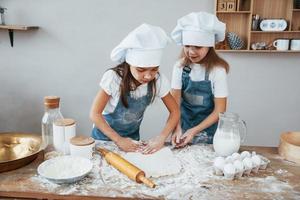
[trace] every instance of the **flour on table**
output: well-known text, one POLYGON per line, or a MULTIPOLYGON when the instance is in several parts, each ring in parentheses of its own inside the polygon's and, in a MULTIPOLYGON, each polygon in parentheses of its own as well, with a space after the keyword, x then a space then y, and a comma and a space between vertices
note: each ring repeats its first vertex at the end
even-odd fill
POLYGON ((179 161, 168 147, 165 147, 160 150, 152 154, 144 154, 135 152, 125 153, 124 158, 145 172, 147 177, 159 177, 163 176, 172 175, 179 173, 181 169, 181 165, 179 161))
MULTIPOLYGON (((180 162, 182 168, 179 173, 173 175, 160 177, 150 179, 157 185, 154 189, 148 187, 144 184, 137 183, 118 171, 103 159, 100 155, 96 154, 92 160, 94 166, 91 172, 84 178, 80 181, 70 184, 55 184, 37 175, 31 178, 32 185, 40 188, 41 191, 53 193, 61 195, 89 195, 93 196, 118 197, 138 199, 194 200, 203 199, 231 199, 236 196, 236 199, 258 199, 263 195, 265 199, 300 199, 300 193, 297 187, 293 188, 289 183, 286 178, 290 173, 291 177, 293 174, 289 172, 283 173, 275 167, 270 167, 260 173, 259 177, 242 177, 238 180, 230 181, 221 176, 214 175, 213 161, 217 156, 211 145, 206 145, 200 144, 185 147, 185 148, 172 150, 176 159, 180 162)), ((105 148, 119 154, 124 158, 126 153, 122 151, 112 142, 100 141, 96 142, 96 146, 105 148)))

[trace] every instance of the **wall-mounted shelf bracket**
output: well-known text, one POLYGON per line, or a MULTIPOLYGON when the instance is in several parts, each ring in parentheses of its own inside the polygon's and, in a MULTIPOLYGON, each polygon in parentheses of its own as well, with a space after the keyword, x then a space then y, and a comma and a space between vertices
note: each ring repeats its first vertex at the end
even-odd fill
POLYGON ((13 47, 14 43, 14 31, 25 31, 37 29, 40 27, 36 26, 32 26, 16 25, 0 25, 0 29, 4 29, 8 30, 9 36, 11 47, 13 47))

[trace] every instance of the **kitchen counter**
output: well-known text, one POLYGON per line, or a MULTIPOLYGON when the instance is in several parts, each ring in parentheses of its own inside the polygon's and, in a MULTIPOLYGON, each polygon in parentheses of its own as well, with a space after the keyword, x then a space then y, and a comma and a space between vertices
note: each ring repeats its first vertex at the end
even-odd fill
MULTIPOLYGON (((271 161, 266 170, 260 170, 258 174, 252 174, 248 177, 232 180, 227 180, 222 176, 218 176, 214 175, 212 165, 215 154, 210 145, 196 145, 172 151, 180 161, 183 168, 179 174, 166 177, 156 178, 151 179, 158 185, 154 189, 146 187, 145 185, 135 183, 103 161, 100 156, 95 155, 93 159, 94 167, 91 173, 85 178, 77 183, 69 184, 55 184, 37 175, 37 167, 43 160, 43 155, 41 152, 37 159, 28 165, 22 168, 8 172, 0 173, 0 197, 28 198, 43 199, 56 199, 89 200, 101 198, 102 199, 135 199, 139 198, 152 199, 259 199, 300 199, 300 165, 284 160, 279 156, 275 147, 242 147, 241 151, 246 150, 253 151, 266 157, 271 161)), ((107 142, 100 145, 116 152, 119 150, 112 144, 107 142)))

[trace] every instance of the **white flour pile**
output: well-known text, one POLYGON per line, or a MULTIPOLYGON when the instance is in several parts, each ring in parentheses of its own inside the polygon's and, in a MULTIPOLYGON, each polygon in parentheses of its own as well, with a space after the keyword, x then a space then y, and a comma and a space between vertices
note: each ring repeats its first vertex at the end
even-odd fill
MULTIPOLYGON (((193 145, 182 149, 174 150, 175 157, 180 161, 182 168, 178 174, 156 178, 151 178, 157 186, 153 189, 141 184, 136 183, 112 167, 97 154, 92 161, 94 166, 92 171, 82 180, 73 184, 65 184, 59 185, 48 182, 37 176, 33 177, 32 180, 39 183, 42 187, 50 192, 54 192, 60 194, 92 195, 97 196, 104 195, 110 197, 154 198, 173 199, 178 199, 182 200, 189 199, 223 199, 233 194, 237 197, 242 197, 260 194, 269 199, 283 199, 282 194, 289 195, 284 197, 293 199, 300 194, 294 191, 292 187, 286 182, 279 181, 274 175, 273 170, 269 168, 266 172, 268 175, 264 177, 243 177, 239 180, 229 181, 220 176, 213 175, 213 161, 216 155, 213 151, 211 146, 203 145, 193 145), (241 194, 242 190, 245 194, 241 194)), ((109 142, 103 142, 100 146, 121 154, 125 154, 120 152, 116 146, 109 142)))

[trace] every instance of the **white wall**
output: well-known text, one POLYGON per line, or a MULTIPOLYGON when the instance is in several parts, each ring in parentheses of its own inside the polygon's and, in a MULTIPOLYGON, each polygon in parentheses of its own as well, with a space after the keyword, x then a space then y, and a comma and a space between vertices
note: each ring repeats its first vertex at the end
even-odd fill
MULTIPOLYGON (((0 131, 40 132, 40 120, 43 114, 43 97, 47 95, 59 95, 62 100, 61 109, 64 116, 76 119, 78 124, 77 133, 89 135, 92 124, 89 119, 89 110, 93 99, 98 89, 98 83, 104 71, 115 65, 109 60, 110 51, 131 30, 144 22, 163 27, 168 33, 172 30, 178 18, 192 11, 207 11, 213 13, 214 1, 209 0, 68 0, 1 0, 0 5, 8 8, 6 18, 7 24, 20 24, 41 26, 38 31, 22 32, 15 32, 15 46, 11 49, 7 32, 3 30, 0 31, 0 131)), ((291 130, 300 130, 300 96, 299 79, 300 75, 299 54, 279 54, 223 53, 222 55, 231 65, 229 80, 230 93, 228 110, 238 113, 248 124, 248 134, 245 144, 256 145, 277 146, 280 132, 291 130)), ((167 116, 167 112, 161 102, 157 101, 154 105, 147 109, 146 115, 142 125, 141 137, 146 139, 157 134, 163 126, 167 116)), ((173 64, 181 49, 173 44, 167 48, 161 69, 170 79, 173 64)))

